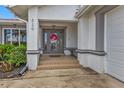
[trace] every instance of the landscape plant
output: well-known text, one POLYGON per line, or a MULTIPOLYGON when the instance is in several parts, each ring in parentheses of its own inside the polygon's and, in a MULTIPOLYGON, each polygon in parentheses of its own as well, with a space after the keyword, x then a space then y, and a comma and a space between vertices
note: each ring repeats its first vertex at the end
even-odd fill
POLYGON ((26 64, 26 46, 24 45, 16 46, 8 44, 4 45, 0 44, 0 70, 6 72, 6 71, 10 71, 13 70, 13 69, 18 67, 24 64, 26 64))

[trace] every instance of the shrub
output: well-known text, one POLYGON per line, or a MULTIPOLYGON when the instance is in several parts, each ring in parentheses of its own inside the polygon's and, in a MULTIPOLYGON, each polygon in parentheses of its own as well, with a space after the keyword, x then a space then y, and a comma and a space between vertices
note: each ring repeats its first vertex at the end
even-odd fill
POLYGON ((7 58, 8 58, 8 63, 10 63, 17 67, 21 65, 21 64, 25 64, 26 62, 26 47, 23 45, 19 45, 21 46, 18 46, 12 49, 10 54, 9 54, 7 58))
POLYGON ((5 67, 7 70, 8 71, 9 70, 10 70, 14 67, 19 67, 21 65, 26 63, 26 46, 24 45, 17 46, 11 45, 0 45, 0 63, 4 65, 3 66, 8 66, 8 68, 8 69, 7 68, 7 67, 5 67))
POLYGON ((7 55, 11 53, 11 50, 15 47, 12 45, 0 45, 0 61, 7 61, 8 60, 7 55))

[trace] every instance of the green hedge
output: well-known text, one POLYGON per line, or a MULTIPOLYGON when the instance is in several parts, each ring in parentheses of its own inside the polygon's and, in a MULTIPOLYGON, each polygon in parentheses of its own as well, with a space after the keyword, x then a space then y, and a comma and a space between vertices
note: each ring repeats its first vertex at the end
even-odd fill
POLYGON ((4 62, 10 64, 15 67, 17 67, 21 65, 26 63, 26 46, 24 45, 17 46, 11 45, 4 45, 0 44, 0 62, 4 62))

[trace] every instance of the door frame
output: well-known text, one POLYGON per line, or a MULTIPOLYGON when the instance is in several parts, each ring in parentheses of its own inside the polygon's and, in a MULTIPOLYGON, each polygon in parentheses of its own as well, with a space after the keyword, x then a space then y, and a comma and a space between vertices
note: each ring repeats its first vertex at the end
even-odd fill
MULTIPOLYGON (((44 44, 44 37, 46 37, 44 36, 44 32, 47 30, 48 30, 49 32, 53 32, 59 30, 59 31, 63 31, 64 32, 64 35, 63 35, 63 49, 62 49, 62 52, 60 52, 60 53, 64 53, 64 48, 66 46, 65 44, 66 44, 66 33, 65 33, 65 29, 42 29, 43 32, 43 49, 45 44, 44 44)), ((47 52, 44 49, 43 52, 44 54, 50 54, 50 52, 47 52)), ((54 53, 53 51, 52 53, 54 53)), ((59 53, 59 52, 58 53, 59 53)))

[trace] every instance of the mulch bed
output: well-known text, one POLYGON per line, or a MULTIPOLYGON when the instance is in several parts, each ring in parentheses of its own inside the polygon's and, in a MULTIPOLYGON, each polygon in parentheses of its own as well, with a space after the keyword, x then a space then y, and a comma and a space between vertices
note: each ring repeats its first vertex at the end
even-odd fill
POLYGON ((8 72, 4 72, 0 71, 0 79, 11 78, 18 77, 22 75, 22 74, 19 73, 24 69, 25 65, 23 65, 21 66, 20 67, 15 69, 12 71, 8 72))

